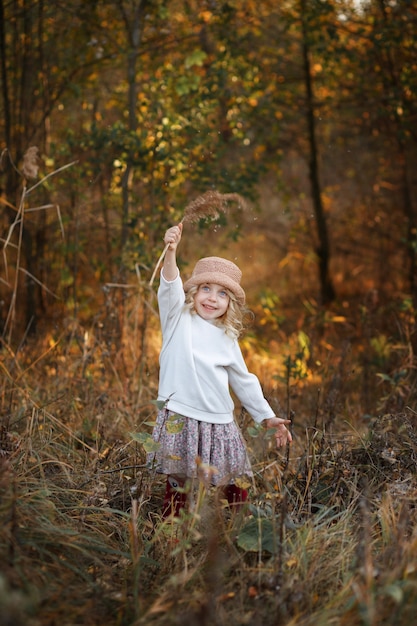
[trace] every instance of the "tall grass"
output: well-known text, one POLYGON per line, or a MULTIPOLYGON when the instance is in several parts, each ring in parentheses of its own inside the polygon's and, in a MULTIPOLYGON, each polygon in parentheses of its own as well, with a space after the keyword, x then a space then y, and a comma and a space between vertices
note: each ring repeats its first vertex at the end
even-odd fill
MULTIPOLYGON (((177 624, 186 621, 191 624, 314 624, 407 625, 417 607, 416 568, 416 457, 415 412, 410 409, 382 416, 359 429, 326 428, 327 415, 294 418, 295 441, 289 452, 276 453, 262 431, 246 433, 250 420, 243 414, 241 421, 254 463, 255 476, 251 489, 251 503, 247 515, 232 516, 216 493, 195 484, 194 506, 171 524, 161 519, 162 480, 146 470, 144 450, 127 433, 146 431, 155 414, 152 403, 137 404, 137 387, 119 384, 122 376, 113 366, 128 357, 107 363, 100 354, 107 349, 89 328, 89 345, 95 356, 85 363, 85 344, 70 337, 55 344, 53 350, 40 342, 22 347, 18 357, 10 350, 2 349, 2 392, 0 544, 2 571, 0 590, 2 609, 1 624, 177 624), (36 353, 36 367, 25 366, 36 353)), ((305 407, 317 402, 317 391, 304 384, 305 407)))
POLYGON ((254 342, 245 344, 252 367, 269 385, 267 395, 278 411, 293 418, 294 444, 277 454, 264 430, 254 428, 244 411, 238 418, 248 443, 255 474, 250 489, 250 508, 232 515, 217 492, 200 483, 192 486, 191 505, 179 519, 162 520, 163 479, 146 469, 144 448, 130 433, 149 433, 155 410, 159 332, 149 286, 139 275, 136 286, 107 285, 103 293, 103 324, 98 314, 89 325, 73 319, 56 336, 49 332, 35 339, 27 337, 17 345, 10 339, 14 316, 11 311, 0 351, 0 626, 76 625, 136 626, 185 624, 291 626, 376 625, 410 626, 417 612, 417 535, 416 512, 417 480, 416 389, 415 366, 406 342, 389 345, 381 333, 366 345, 367 359, 331 327, 333 350, 326 349, 326 327, 317 335, 317 319, 306 320, 301 351, 299 334, 282 337, 282 361, 265 351, 261 362, 249 354, 254 342), (124 307, 119 308, 115 292, 124 289, 124 307))

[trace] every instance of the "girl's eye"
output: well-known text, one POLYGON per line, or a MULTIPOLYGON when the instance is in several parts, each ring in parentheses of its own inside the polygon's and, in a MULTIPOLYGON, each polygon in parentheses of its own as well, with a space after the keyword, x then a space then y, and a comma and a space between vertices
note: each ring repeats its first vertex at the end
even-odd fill
POLYGON ((210 291, 209 287, 206 285, 202 285, 201 288, 202 291, 206 292, 210 291))
POLYGON ((218 292, 220 297, 227 297, 227 292, 225 291, 220 291, 218 292))

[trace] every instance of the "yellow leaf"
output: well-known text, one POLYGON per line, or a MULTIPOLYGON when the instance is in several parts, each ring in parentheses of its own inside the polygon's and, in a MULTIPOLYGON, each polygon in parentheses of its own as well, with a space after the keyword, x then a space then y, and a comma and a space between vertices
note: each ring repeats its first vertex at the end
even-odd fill
POLYGON ((208 11, 203 11, 199 14, 199 18, 201 18, 204 22, 209 23, 212 17, 212 12, 208 11))
POLYGON ((248 489, 251 485, 251 484, 247 479, 243 478, 236 478, 235 481, 236 486, 240 488, 241 489, 248 489))

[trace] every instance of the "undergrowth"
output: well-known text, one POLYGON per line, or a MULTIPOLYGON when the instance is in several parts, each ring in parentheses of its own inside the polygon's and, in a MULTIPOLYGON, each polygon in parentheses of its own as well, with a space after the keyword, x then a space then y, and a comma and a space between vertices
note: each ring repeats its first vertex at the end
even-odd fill
POLYGON ((383 341, 374 351, 379 361, 366 361, 344 341, 323 359, 323 336, 313 343, 313 332, 288 336, 279 361, 275 356, 257 363, 250 340, 245 347, 252 366, 269 370, 267 396, 281 414, 291 416, 295 443, 277 453, 263 429, 256 429, 244 411, 237 417, 248 443, 254 470, 249 509, 232 515, 218 494, 201 483, 192 486, 191 506, 176 520, 161 519, 164 479, 146 468, 144 442, 155 417, 156 371, 152 322, 142 329, 148 338, 136 355, 131 342, 108 342, 97 319, 89 330, 72 323, 60 338, 45 337, 13 348, 4 340, 1 351, 0 512, 0 626, 75 625, 221 625, 248 624, 314 626, 335 624, 407 626, 417 612, 417 566, 416 495, 417 443, 415 378, 410 357, 388 361, 387 348, 383 341), (373 411, 363 412, 363 373, 377 381, 367 403, 373 411))

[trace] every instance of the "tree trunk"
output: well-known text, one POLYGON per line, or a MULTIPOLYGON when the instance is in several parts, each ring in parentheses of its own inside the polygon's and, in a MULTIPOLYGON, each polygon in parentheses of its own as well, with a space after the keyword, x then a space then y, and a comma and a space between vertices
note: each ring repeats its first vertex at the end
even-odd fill
MULTIPOLYGON (((133 6, 131 12, 125 8, 123 0, 120 4, 120 7, 124 20, 129 42, 129 50, 127 60, 128 100, 128 119, 129 131, 134 132, 137 128, 137 115, 136 111, 137 101, 137 92, 136 65, 140 50, 142 29, 144 13, 147 4, 146 0, 138 0, 133 6)), ((133 172, 133 165, 128 156, 124 174, 122 178, 122 222, 121 245, 122 251, 127 241, 128 235, 130 184, 133 172)))
POLYGON ((11 125, 10 106, 8 84, 8 79, 6 65, 6 53, 5 32, 4 27, 5 21, 3 0, 0 0, 0 46, 1 80, 2 88, 3 108, 4 122, 5 142, 7 147, 10 148, 10 139, 11 125))
POLYGON ((305 4, 305 0, 301 0, 302 46, 302 53, 304 74, 306 93, 306 115, 308 131, 309 149, 309 174, 313 204, 317 225, 318 245, 316 251, 318 257, 321 298, 322 304, 326 305, 333 301, 335 297, 335 293, 329 272, 330 250, 327 227, 321 195, 321 191, 319 175, 318 154, 314 110, 314 98, 309 55, 308 32, 305 14, 306 9, 305 4))
MULTIPOLYGON (((417 312, 417 218, 412 199, 411 185, 408 174, 408 167, 406 152, 404 145, 399 140, 399 147, 401 159, 402 176, 403 209, 406 220, 406 226, 407 230, 406 239, 408 262, 408 277, 410 293, 414 311, 417 312)), ((417 323, 414 330, 411 335, 410 339, 414 356, 417 357, 417 323)))

